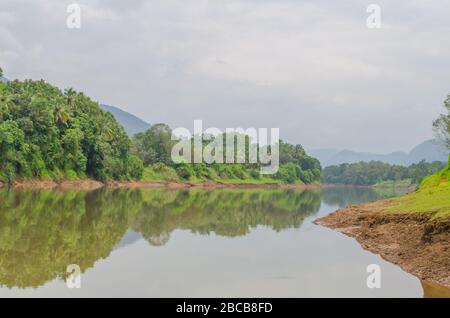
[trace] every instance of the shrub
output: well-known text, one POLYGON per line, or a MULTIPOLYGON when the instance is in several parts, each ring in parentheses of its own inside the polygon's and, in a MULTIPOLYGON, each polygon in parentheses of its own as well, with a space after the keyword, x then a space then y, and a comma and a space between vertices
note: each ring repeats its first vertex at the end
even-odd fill
POLYGON ((144 168, 143 162, 137 156, 131 155, 130 154, 128 161, 128 174, 129 178, 134 179, 141 179, 143 174, 144 168))
POLYGON ((192 165, 186 163, 182 163, 182 164, 177 165, 176 170, 177 173, 179 177, 180 177, 183 179, 188 180, 191 178, 196 176, 194 169, 193 170, 192 165))

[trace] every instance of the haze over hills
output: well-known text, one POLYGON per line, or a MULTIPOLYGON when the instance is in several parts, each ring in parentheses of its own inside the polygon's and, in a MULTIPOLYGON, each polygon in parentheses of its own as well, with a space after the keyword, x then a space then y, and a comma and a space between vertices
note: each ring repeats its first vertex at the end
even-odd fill
POLYGON ((317 158, 321 163, 322 167, 337 165, 344 163, 350 163, 376 161, 380 161, 391 164, 405 165, 406 166, 425 160, 427 162, 439 161, 444 162, 448 162, 448 151, 444 145, 437 140, 431 139, 433 140, 428 140, 414 147, 409 153, 401 152, 394 152, 387 154, 379 154, 364 152, 360 152, 348 150, 341 150, 329 148, 327 149, 321 149, 309 150, 310 155, 317 158))
POLYGON ((143 132, 150 128, 150 124, 141 119, 136 116, 122 110, 114 106, 107 105, 101 104, 100 107, 104 110, 109 112, 113 114, 117 121, 122 125, 129 136, 132 136, 140 132, 143 132))
POLYGON ((8 79, 2 76, 0 76, 0 82, 4 83, 8 82, 8 79))

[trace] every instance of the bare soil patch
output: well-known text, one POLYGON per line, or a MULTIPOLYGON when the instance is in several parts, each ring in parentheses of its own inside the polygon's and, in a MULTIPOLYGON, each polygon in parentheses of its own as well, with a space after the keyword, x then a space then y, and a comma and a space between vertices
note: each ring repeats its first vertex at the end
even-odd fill
MULTIPOLYGON (((15 180, 9 186, 15 189, 31 189, 46 190, 55 189, 88 191, 97 189, 102 187, 111 188, 157 188, 180 189, 189 188, 212 189, 230 188, 243 189, 318 189, 324 186, 317 184, 275 184, 232 183, 204 182, 195 183, 193 182, 185 182, 133 181, 111 181, 104 183, 94 180, 89 179, 77 180, 68 180, 58 181, 33 179, 31 180, 15 180)), ((7 185, 0 182, 0 188, 7 185)))
POLYGON ((97 189, 103 187, 104 185, 103 183, 93 180, 87 179, 83 180, 67 181, 58 181, 58 182, 50 180, 36 180, 28 180, 22 181, 18 180, 13 182, 10 186, 15 189, 28 189, 49 190, 57 188, 65 190, 79 190, 88 191, 97 189))

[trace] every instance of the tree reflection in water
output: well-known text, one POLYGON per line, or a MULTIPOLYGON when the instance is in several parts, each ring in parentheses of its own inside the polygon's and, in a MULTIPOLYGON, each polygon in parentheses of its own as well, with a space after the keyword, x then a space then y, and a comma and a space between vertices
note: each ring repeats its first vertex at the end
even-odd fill
POLYGON ((172 232, 178 229, 187 230, 202 235, 214 234, 230 237, 247 235, 251 229, 260 226, 266 226, 276 231, 300 227, 305 218, 317 212, 320 206, 320 196, 318 191, 285 190, 241 190, 235 189, 209 190, 123 189, 112 190, 102 189, 89 192, 59 191, 13 191, 1 190, 0 195, 0 284, 7 287, 38 287, 56 278, 66 279, 66 265, 71 264, 78 264, 83 272, 92 267, 97 260, 107 258, 114 247, 129 229, 139 233, 153 246, 161 246, 167 243, 172 232))

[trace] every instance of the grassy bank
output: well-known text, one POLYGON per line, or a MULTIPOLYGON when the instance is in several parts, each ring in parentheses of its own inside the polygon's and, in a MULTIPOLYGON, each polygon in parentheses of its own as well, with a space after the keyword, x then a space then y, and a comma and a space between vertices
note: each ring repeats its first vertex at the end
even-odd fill
POLYGON ((287 183, 296 184, 304 184, 299 179, 294 182, 288 182, 288 180, 280 180, 278 175, 271 177, 265 177, 259 174, 258 170, 248 170, 242 165, 237 164, 221 165, 214 165, 208 166, 203 164, 193 165, 186 165, 182 167, 175 168, 164 164, 154 164, 144 168, 143 176, 141 181, 146 182, 178 182, 203 183, 207 182, 223 184, 256 184, 254 185, 281 184, 287 183))
POLYGON ((373 185, 372 187, 376 189, 391 188, 406 188, 410 187, 415 186, 411 179, 403 179, 405 180, 401 180, 395 181, 391 180, 379 182, 373 185))
POLYGON ((435 214, 435 217, 439 217, 450 216, 450 164, 446 168, 436 174, 429 177, 424 180, 418 189, 418 190, 405 196, 393 199, 392 200, 395 204, 395 206, 388 209, 389 212, 420 213, 429 212, 435 214))

